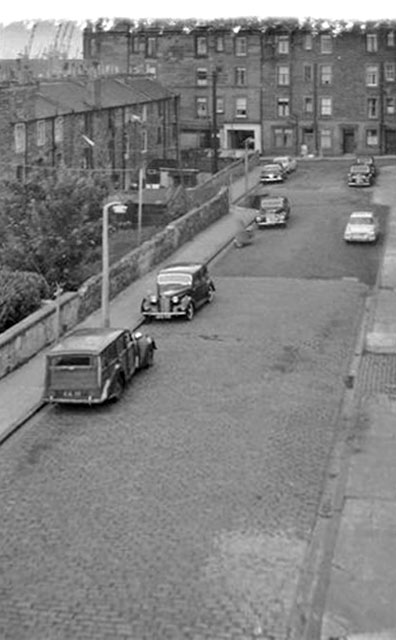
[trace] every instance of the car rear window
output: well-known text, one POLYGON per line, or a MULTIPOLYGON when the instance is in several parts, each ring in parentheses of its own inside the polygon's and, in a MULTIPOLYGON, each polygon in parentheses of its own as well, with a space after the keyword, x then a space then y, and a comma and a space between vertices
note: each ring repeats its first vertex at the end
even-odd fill
POLYGON ((63 355, 51 357, 51 365, 55 367, 92 367, 92 360, 91 356, 87 355, 79 354, 63 354, 63 355))

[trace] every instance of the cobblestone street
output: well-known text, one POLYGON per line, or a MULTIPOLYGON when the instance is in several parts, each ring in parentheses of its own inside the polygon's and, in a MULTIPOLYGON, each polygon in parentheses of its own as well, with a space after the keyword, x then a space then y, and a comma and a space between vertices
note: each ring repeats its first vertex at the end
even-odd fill
POLYGON ((155 368, 138 376, 118 404, 100 408, 49 409, 3 446, 0 475, 2 509, 1 592, 3 611, 0 622, 1 640, 219 640, 284 639, 300 570, 318 508, 328 452, 338 427, 337 418, 344 391, 343 378, 354 342, 366 287, 353 281, 305 281, 271 278, 217 278, 216 302, 200 311, 192 323, 156 323, 149 326, 159 345, 155 368))

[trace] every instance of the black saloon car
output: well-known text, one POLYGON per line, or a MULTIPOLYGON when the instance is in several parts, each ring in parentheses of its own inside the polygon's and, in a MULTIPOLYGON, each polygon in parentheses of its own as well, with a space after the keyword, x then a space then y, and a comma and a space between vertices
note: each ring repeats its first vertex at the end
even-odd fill
POLYGON ((363 187, 373 185, 374 177, 371 170, 369 166, 365 164, 355 164, 350 167, 347 180, 348 186, 363 187))
POLYGON ((277 226, 281 226, 285 227, 290 215, 290 204, 288 198, 284 196, 266 196, 264 195, 259 198, 259 202, 257 208, 258 212, 255 218, 255 221, 258 227, 277 226))
POLYGON ((156 318, 161 319, 167 319, 180 316, 190 320, 194 317, 195 311, 204 304, 213 300, 215 289, 214 283, 210 277, 206 265, 201 263, 176 263, 168 266, 159 271, 156 280, 156 292, 145 297, 141 304, 141 312, 146 319, 156 318))

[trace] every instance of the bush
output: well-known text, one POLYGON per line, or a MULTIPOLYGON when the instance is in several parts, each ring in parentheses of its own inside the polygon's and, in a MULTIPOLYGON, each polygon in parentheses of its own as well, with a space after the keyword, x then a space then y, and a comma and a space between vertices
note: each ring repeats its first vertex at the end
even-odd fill
POLYGON ((43 298, 49 297, 49 288, 44 278, 36 273, 24 271, 13 271, 3 268, 0 272, 0 332, 4 331, 20 321, 39 308, 43 298))

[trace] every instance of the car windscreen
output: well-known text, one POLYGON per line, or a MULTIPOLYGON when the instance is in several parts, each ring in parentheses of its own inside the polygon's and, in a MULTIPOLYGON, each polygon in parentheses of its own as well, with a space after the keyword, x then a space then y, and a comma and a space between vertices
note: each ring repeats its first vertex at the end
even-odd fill
POLYGON ((157 284, 161 287, 184 287, 192 285, 192 275, 183 273, 160 273, 157 278, 157 284))
POLYGON ((262 198, 260 205, 260 209, 268 211, 267 210, 275 211, 282 210, 284 206, 284 204, 282 200, 274 199, 262 198))
POLYGON ((264 166, 263 171, 281 171, 281 167, 277 164, 272 164, 274 165, 268 165, 264 166))
POLYGON ((372 225, 374 224, 374 220, 372 218, 363 216, 357 216, 350 219, 349 223, 353 225, 372 225))
POLYGON ((90 367, 94 364, 91 355, 81 354, 77 354, 71 353, 69 354, 64 354, 50 357, 50 362, 52 367, 90 367))
POLYGON ((351 167, 350 170, 351 173, 358 173, 365 174, 370 172, 370 170, 368 166, 363 164, 359 164, 351 167))

